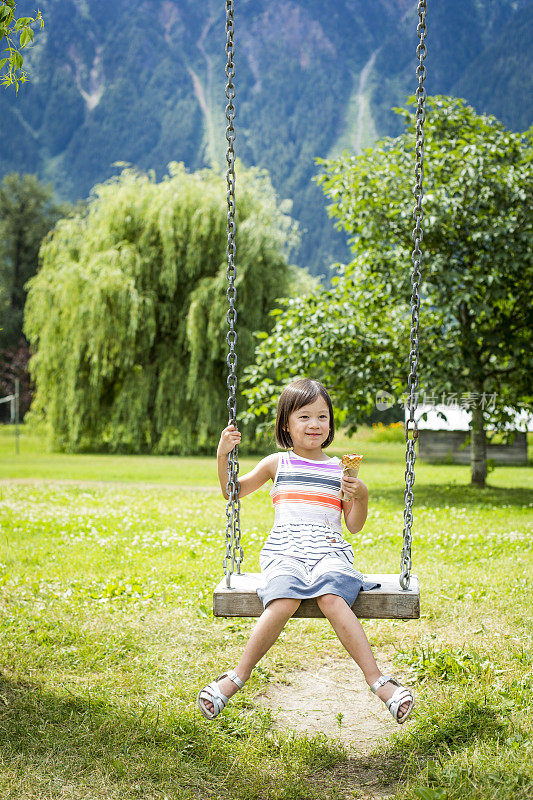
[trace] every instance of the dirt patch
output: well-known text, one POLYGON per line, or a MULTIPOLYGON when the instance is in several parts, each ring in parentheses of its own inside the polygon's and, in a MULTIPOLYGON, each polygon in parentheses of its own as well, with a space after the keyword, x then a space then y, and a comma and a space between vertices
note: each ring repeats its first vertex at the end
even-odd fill
MULTIPOLYGON (((360 755, 368 755, 383 738, 388 738, 399 730, 399 726, 393 719, 385 705, 378 697, 370 692, 361 672, 350 658, 344 660, 330 659, 315 669, 300 671, 287 675, 287 684, 271 683, 267 691, 258 697, 262 708, 270 708, 275 715, 278 725, 300 732, 316 733, 323 732, 329 737, 340 738, 345 745, 360 755)), ((378 653, 377 659, 384 674, 392 674, 401 679, 397 670, 378 653)))
POLYGON ((342 786, 344 800, 391 800, 395 797, 398 786, 397 782, 389 782, 385 776, 382 759, 378 757, 350 757, 345 763, 333 769, 328 777, 338 788, 342 786))
MULTIPOLYGON (((329 659, 316 668, 287 674, 286 683, 271 683, 266 691, 256 698, 262 708, 269 708, 273 713, 278 727, 311 734, 321 732, 330 737, 340 739, 348 749, 350 759, 335 771, 337 784, 346 786, 347 798, 364 798, 368 800, 384 800, 394 794, 395 786, 386 781, 382 768, 382 757, 370 756, 377 746, 403 730, 393 719, 385 705, 377 696, 371 693, 360 671, 350 658, 342 659, 329 659)), ((383 674, 391 674, 401 680, 402 676, 381 653, 376 656, 383 674)))

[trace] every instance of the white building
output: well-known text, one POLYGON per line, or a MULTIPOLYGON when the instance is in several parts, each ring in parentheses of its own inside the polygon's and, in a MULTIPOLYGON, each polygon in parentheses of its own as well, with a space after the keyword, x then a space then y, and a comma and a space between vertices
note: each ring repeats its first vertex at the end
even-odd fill
MULTIPOLYGON (((439 404, 435 405, 418 405, 415 416, 419 430, 436 430, 470 431, 472 412, 458 405, 439 404), (422 419, 423 414, 427 414, 427 419, 422 419)), ((506 430, 533 431, 533 414, 522 412, 515 415, 514 422, 506 425, 506 430)), ((405 420, 410 416, 407 407, 405 413, 405 420)))

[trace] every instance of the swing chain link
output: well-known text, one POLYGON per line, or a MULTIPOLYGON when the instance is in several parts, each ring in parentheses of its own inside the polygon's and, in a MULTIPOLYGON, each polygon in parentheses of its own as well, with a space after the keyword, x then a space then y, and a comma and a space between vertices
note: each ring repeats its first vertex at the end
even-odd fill
MULTIPOLYGON (((226 71, 226 93, 227 102, 225 112, 227 123, 226 131, 227 149, 226 155, 227 165, 227 256, 228 266, 227 270, 228 288, 226 294, 229 304, 227 315, 228 331, 226 339, 229 348, 227 357, 228 375, 227 379, 229 423, 236 425, 237 409, 237 375, 237 355, 236 351, 237 339, 236 325, 237 321, 236 298, 236 248, 235 237, 236 233, 235 210, 235 154, 234 149, 235 131, 234 127, 235 109, 234 101, 235 97, 234 34, 234 0, 226 0, 226 45, 225 50, 227 58, 226 71)), ((244 553, 241 546, 239 486, 238 479, 239 466, 238 459, 238 449, 236 445, 228 457, 228 480, 226 489, 228 497, 226 509, 226 549, 223 564, 227 588, 231 586, 231 575, 235 570, 239 575, 244 553)))
POLYGON ((411 312, 410 354, 409 358, 410 372, 408 379, 408 399, 409 417, 405 424, 406 453, 405 488, 404 494, 405 504, 404 514, 403 545, 401 556, 401 564, 400 585, 404 590, 409 588, 412 562, 411 555, 413 514, 412 510, 414 497, 413 488, 415 477, 415 443, 418 437, 418 428, 415 416, 417 406, 418 374, 420 290, 421 275, 420 268, 422 253, 419 247, 423 237, 422 225, 423 213, 422 209, 424 164, 424 131, 426 90, 423 85, 426 75, 426 68, 423 63, 427 52, 424 40, 427 33, 426 20, 427 0, 418 0, 418 13, 419 21, 417 29, 418 40, 417 53, 419 61, 416 71, 418 82, 417 90, 415 187, 413 192, 416 202, 413 214, 415 225, 412 235, 414 246, 411 256, 413 265, 411 280, 412 285, 411 312), (413 432, 413 437, 409 438, 409 431, 413 432))

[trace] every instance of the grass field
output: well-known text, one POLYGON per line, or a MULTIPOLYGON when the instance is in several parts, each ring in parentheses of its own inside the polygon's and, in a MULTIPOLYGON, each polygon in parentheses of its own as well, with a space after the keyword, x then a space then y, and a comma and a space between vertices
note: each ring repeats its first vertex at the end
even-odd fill
MULTIPOLYGON (((225 503, 218 492, 214 459, 162 457, 67 455, 46 453, 39 438, 22 431, 19 456, 14 454, 13 428, 0 428, 0 799, 146 800, 304 800, 370 797, 347 767, 353 763, 378 769, 386 796, 415 800, 505 799, 533 798, 532 691, 532 543, 533 469, 496 467, 485 490, 470 488, 468 467, 417 463, 413 560, 422 585, 422 618, 418 621, 364 621, 371 642, 411 678, 418 698, 414 718, 364 760, 335 738, 298 736, 275 729, 271 713, 260 709, 253 696, 294 669, 311 669, 326 656, 344 657, 343 649, 325 620, 293 620, 234 701, 214 723, 207 723, 194 708, 200 686, 236 663, 253 621, 213 619, 210 594, 221 573, 225 503)), ((337 441, 337 452, 356 449, 365 455, 362 477, 370 491, 369 518, 362 532, 353 538, 356 565, 365 572, 397 572, 403 520, 404 451, 400 441, 373 441, 373 432, 363 431, 354 441, 337 441)), ((272 521, 271 505, 266 488, 241 503, 246 572, 258 570, 258 553, 272 521)), ((244 458, 242 472, 257 460, 244 458)))

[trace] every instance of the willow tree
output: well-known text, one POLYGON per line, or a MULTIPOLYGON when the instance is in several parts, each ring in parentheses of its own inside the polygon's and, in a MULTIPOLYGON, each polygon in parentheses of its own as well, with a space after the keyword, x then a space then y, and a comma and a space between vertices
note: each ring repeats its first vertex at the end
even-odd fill
MULTIPOLYGON (((118 452, 186 453, 205 451, 212 446, 227 419, 226 394, 226 192, 224 179, 212 170, 189 174, 181 164, 170 164, 169 175, 160 181, 127 168, 120 176, 96 187, 86 208, 58 223, 41 248, 42 269, 30 282, 25 314, 25 331, 34 352, 29 364, 37 391, 30 416, 44 419, 54 447, 70 451, 99 450, 118 452)), ((293 222, 278 204, 267 175, 258 170, 240 170, 237 224, 239 335, 237 351, 239 373, 253 355, 253 331, 266 327, 274 301, 288 290, 290 272, 285 255, 295 236, 293 222)))

